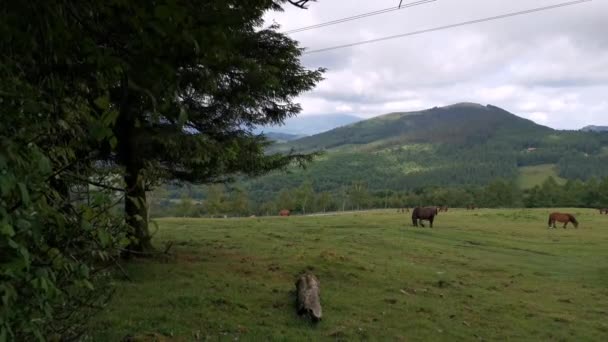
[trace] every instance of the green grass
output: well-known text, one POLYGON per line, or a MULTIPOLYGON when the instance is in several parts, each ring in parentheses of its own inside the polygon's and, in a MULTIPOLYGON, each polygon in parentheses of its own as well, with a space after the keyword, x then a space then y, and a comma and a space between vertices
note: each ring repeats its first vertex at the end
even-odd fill
POLYGON ((547 210, 454 210, 440 214, 433 229, 412 227, 406 215, 390 211, 311 217, 225 219, 163 219, 155 241, 159 246, 166 241, 175 241, 169 259, 137 260, 125 265, 133 281, 118 280, 118 290, 108 309, 95 319, 91 334, 94 341, 119 341, 123 336, 151 333, 176 341, 207 340, 285 341, 300 340, 398 340, 419 341, 524 340, 579 341, 604 340, 608 333, 608 323, 605 318, 608 311, 608 217, 599 215, 593 210, 571 209, 581 223, 579 229, 546 229, 547 210), (296 274, 310 268, 321 280, 324 318, 316 327, 295 315, 293 290, 296 274))
POLYGON ((555 164, 543 164, 541 165, 523 167, 519 168, 520 175, 518 181, 520 188, 525 189, 532 188, 537 185, 541 185, 547 178, 552 177, 560 184, 565 183, 565 179, 559 177, 555 164))

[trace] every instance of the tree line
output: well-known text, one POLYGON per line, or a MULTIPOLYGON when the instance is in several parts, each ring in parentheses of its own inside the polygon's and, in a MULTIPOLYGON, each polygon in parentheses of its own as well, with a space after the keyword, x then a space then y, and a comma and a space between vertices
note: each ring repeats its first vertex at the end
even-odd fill
MULTIPOLYGON (((203 217, 244 217, 253 215, 276 216, 281 209, 288 209, 297 214, 306 214, 333 211, 413 207, 417 206, 440 205, 463 208, 472 205, 479 207, 493 208, 526 207, 530 208, 553 207, 580 207, 595 208, 608 207, 608 177, 601 180, 594 178, 587 181, 568 181, 561 185, 550 176, 542 184, 522 191, 515 182, 501 179, 496 179, 485 186, 463 187, 436 187, 420 188, 408 191, 399 191, 389 190, 371 191, 366 183, 362 181, 354 182, 336 192, 320 191, 316 190, 313 181, 307 181, 298 187, 281 190, 274 199, 260 202, 242 187, 231 189, 223 185, 214 185, 198 191, 203 197, 194 199, 185 192, 180 199, 158 198, 151 205, 152 215, 156 217, 170 216, 203 217)), ((162 190, 157 195, 166 196, 169 192, 162 190)))

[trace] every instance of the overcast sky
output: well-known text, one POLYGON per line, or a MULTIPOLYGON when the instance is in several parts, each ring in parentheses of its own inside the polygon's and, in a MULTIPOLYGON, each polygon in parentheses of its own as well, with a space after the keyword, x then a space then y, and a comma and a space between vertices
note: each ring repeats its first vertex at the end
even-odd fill
MULTIPOLYGON (((496 105, 541 124, 563 129, 576 129, 589 124, 608 125, 608 0, 595 0, 587 3, 436 32, 302 56, 307 67, 327 67, 326 79, 312 92, 303 95, 299 100, 303 107, 302 115, 341 113, 370 117, 394 111, 410 111, 462 102, 473 102, 496 105)), ((437 0, 427 4, 327 27, 291 34, 302 46, 312 50, 436 27, 559 3, 567 0, 437 0)), ((396 6, 400 0, 319 0, 306 10, 288 7, 284 13, 268 13, 267 23, 277 22, 284 31, 396 6)), ((403 0, 404 5, 415 0, 403 0)))

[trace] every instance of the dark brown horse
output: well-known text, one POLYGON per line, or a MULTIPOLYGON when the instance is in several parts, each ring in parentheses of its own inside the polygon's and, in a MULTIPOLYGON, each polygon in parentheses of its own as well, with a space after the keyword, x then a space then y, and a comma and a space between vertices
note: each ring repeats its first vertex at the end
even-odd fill
POLYGON ((279 214, 281 216, 290 216, 290 211, 286 209, 284 209, 280 211, 279 214))
POLYGON ((601 208, 599 209, 600 213, 600 214, 604 214, 608 215, 608 208, 601 208))
POLYGON ((448 212, 449 207, 447 206, 442 206, 439 208, 439 212, 448 212))
POLYGON ((568 223, 572 223, 575 227, 576 228, 578 228, 579 223, 573 215, 565 213, 554 213, 550 214, 548 222, 549 228, 556 228, 555 222, 565 223, 564 224, 563 228, 566 229, 568 224, 568 223))
POLYGON ((475 206, 475 205, 471 204, 467 206, 467 210, 474 210, 478 208, 475 206))
POLYGON ((414 227, 418 227, 418 223, 423 227, 425 227, 422 221, 425 220, 429 221, 431 229, 433 226, 433 222, 436 215, 437 217, 439 211, 437 207, 415 207, 412 212, 412 222, 414 227))

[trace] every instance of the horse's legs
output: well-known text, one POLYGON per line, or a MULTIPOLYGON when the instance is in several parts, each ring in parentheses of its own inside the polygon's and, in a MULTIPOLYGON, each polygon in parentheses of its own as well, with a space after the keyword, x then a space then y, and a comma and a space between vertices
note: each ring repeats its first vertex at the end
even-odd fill
POLYGON ((432 217, 429 219, 430 227, 431 228, 433 228, 433 225, 434 217, 432 217))
POLYGON ((423 221, 424 220, 420 219, 420 225, 421 227, 425 227, 425 224, 424 226, 423 221))
POLYGON ((563 227, 565 229, 566 229, 569 222, 568 221, 566 222, 565 223, 563 227))

